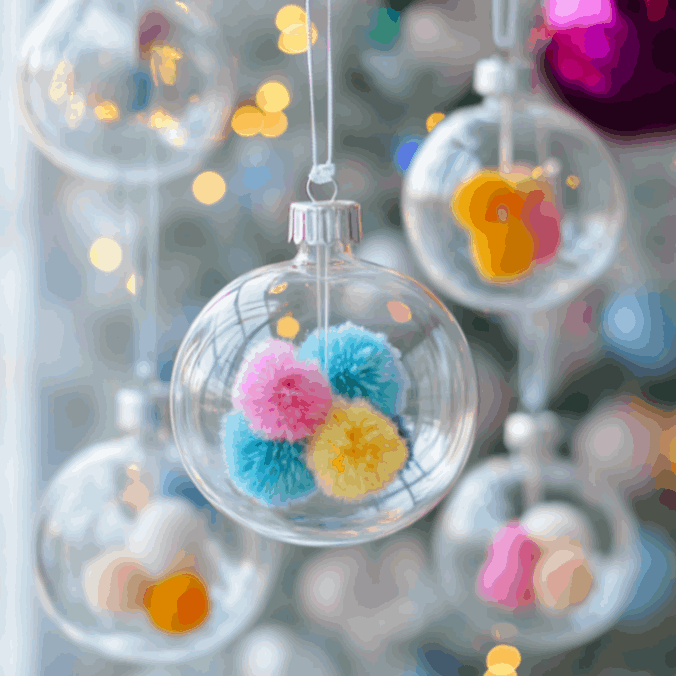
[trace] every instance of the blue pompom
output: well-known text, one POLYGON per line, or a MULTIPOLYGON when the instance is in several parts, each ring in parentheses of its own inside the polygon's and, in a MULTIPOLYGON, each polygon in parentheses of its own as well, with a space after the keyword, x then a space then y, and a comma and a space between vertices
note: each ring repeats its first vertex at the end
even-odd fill
POLYGON ((304 443, 291 443, 284 440, 267 440, 258 436, 252 431, 244 414, 237 411, 224 417, 221 432, 229 477, 241 491, 269 505, 281 506, 291 501, 305 497, 315 489, 314 479, 301 458, 304 448, 304 443))
MULTIPOLYGON (((338 327, 330 328, 328 334, 328 374, 331 385, 335 392, 350 399, 365 398, 375 407, 386 415, 393 416, 403 408, 405 392, 408 386, 406 375, 397 350, 389 344, 384 334, 377 334, 348 322, 338 327)), ((321 368, 324 369, 324 357, 323 350, 320 346, 320 339, 315 333, 308 337, 300 348, 298 356, 302 360, 318 360, 321 368)))

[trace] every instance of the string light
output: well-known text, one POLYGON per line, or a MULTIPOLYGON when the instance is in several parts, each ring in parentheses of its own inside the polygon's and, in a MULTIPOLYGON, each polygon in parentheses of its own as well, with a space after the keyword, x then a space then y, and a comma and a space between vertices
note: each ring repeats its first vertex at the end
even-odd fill
POLYGON ((247 137, 254 136, 260 132, 264 125, 265 121, 263 112, 255 106, 246 105, 239 108, 233 115, 231 124, 234 132, 241 136, 247 137))
POLYGON ((111 272, 117 269, 120 265, 122 261, 122 250, 120 246, 114 239, 102 237, 94 241, 89 251, 89 257, 93 266, 104 272, 111 272))
POLYGON ((269 81, 259 87, 256 96, 256 105, 263 111, 267 113, 275 113, 280 112, 290 105, 290 95, 288 90, 282 83, 275 81, 269 81))
POLYGON ((203 204, 208 205, 212 205, 222 199, 226 192, 226 184, 224 179, 218 173, 211 171, 200 173, 194 180, 192 186, 192 192, 196 199, 203 204))
POLYGON ((445 118, 445 114, 440 112, 434 112, 427 117, 426 124, 427 132, 431 132, 437 124, 445 118))
POLYGON ((112 122, 118 120, 120 116, 119 107, 112 101, 106 100, 100 102, 94 109, 94 113, 99 120, 106 122, 112 122))
MULTIPOLYGON (((279 10, 274 23, 281 33, 278 42, 278 46, 281 51, 288 54, 300 54, 306 52, 308 47, 307 32, 307 20, 305 11, 301 7, 294 5, 288 5, 279 10)), ((318 32, 313 22, 311 26, 312 32, 312 45, 316 43, 318 36, 318 32)))

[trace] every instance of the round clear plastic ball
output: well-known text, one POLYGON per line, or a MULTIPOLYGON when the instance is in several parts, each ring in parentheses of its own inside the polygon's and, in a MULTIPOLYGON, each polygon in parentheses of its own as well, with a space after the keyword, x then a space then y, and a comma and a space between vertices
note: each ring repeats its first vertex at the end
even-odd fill
POLYGON ((175 361, 171 392, 174 433, 187 471, 210 502, 225 514, 264 535, 297 544, 324 546, 363 542, 393 533, 423 516, 443 498, 464 466, 473 439, 477 402, 476 377, 469 349, 459 325, 438 299, 424 287, 405 276, 355 258, 343 244, 335 243, 326 263, 318 263, 316 248, 302 242, 294 260, 260 268, 233 281, 211 300, 189 329, 175 361))
POLYGON ((462 304, 487 312, 532 311, 556 306, 575 296, 608 268, 616 253, 626 212, 624 192, 612 158, 594 132, 572 114, 531 97, 518 98, 511 103, 491 95, 481 105, 460 109, 439 123, 418 150, 405 178, 402 207, 408 238, 424 271, 437 289, 462 304), (500 122, 511 104, 511 165, 503 165, 500 160, 500 122), (460 203, 474 200, 469 210, 460 203), (510 167, 505 175, 497 167, 510 167), (486 190, 489 180, 494 184, 492 190, 486 190))
POLYGON ((276 574, 281 544, 266 540, 228 520, 209 505, 186 475, 174 445, 168 442, 164 448, 148 450, 135 435, 99 443, 74 457, 53 479, 44 497, 36 523, 35 564, 37 586, 44 608, 70 641, 112 660, 148 664, 168 664, 191 661, 229 643, 256 620, 266 604, 276 574))
POLYGON ((97 180, 147 185, 193 169, 222 137, 234 100, 234 57, 219 37, 216 22, 192 0, 173 2, 166 0, 106 0, 94 3, 89 0, 74 0, 64 3, 53 0, 38 15, 24 42, 17 77, 20 107, 36 141, 49 158, 68 171, 97 180))

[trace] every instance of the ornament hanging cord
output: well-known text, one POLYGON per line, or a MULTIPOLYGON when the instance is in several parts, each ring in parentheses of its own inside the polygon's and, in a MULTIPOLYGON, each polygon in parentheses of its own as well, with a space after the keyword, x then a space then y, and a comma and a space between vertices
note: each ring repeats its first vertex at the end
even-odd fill
MULTIPOLYGON (((497 48, 508 51, 514 48, 516 44, 517 7, 519 0, 493 0, 493 40, 497 48)), ((512 115, 513 103, 510 94, 503 93, 500 98, 501 106, 501 116, 499 138, 499 172, 505 174, 510 174, 513 157, 512 128, 512 115)))
POLYGON ((308 67, 311 127, 312 166, 306 186, 306 190, 311 200, 315 202, 316 200, 311 191, 311 182, 320 185, 333 183, 334 191, 330 201, 334 201, 338 192, 338 186, 335 180, 335 166, 333 162, 333 119, 334 115, 333 94, 332 52, 331 41, 331 17, 332 11, 331 0, 327 0, 327 162, 322 164, 318 163, 318 147, 314 89, 314 79, 312 49, 311 0, 306 0, 307 59, 308 67))

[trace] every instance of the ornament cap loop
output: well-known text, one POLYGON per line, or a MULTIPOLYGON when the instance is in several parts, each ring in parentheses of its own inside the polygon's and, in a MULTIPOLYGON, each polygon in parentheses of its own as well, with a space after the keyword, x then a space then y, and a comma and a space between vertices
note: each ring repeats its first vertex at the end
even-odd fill
POLYGON ((514 92, 517 85, 517 78, 516 67, 497 56, 493 56, 488 58, 478 60, 475 65, 474 72, 474 89, 480 94, 484 96, 497 95, 505 93, 514 92))
POLYGON ((321 244, 330 245, 336 243, 350 245, 360 243, 362 236, 361 207, 357 202, 337 200, 335 201, 297 202, 290 204, 289 219, 288 242, 292 241, 297 245, 303 242, 313 245, 321 244))

